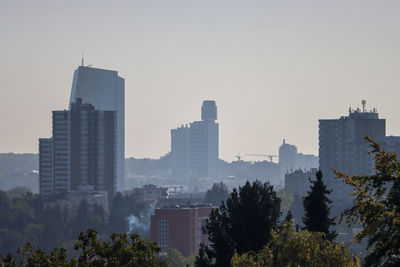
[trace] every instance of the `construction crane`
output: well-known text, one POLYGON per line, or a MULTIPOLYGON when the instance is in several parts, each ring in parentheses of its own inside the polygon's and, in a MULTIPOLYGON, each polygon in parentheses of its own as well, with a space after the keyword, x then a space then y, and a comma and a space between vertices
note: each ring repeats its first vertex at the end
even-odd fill
POLYGON ((241 156, 239 152, 235 157, 236 157, 238 162, 239 161, 241 160, 241 156))
POLYGON ((271 163, 272 161, 273 163, 273 158, 278 158, 279 156, 267 154, 244 154, 247 156, 262 157, 267 157, 271 163))

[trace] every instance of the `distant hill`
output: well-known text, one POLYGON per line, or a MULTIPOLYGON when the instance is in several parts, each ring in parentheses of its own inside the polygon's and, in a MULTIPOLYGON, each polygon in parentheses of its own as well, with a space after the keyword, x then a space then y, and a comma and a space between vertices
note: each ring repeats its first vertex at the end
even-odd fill
POLYGON ((38 154, 24 154, 4 153, 0 153, 0 190, 8 190, 18 186, 23 186, 29 188, 32 192, 37 193, 39 192, 38 171, 38 154))

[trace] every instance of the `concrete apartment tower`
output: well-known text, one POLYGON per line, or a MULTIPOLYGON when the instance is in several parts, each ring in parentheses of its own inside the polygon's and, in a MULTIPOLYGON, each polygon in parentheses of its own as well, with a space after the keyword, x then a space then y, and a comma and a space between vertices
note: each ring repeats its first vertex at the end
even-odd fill
POLYGON ((281 179, 283 180, 285 176, 285 174, 293 172, 296 168, 297 162, 297 147, 293 145, 286 143, 285 139, 283 139, 283 143, 282 144, 279 148, 279 163, 281 171, 281 179))
POLYGON ((125 158, 124 133, 124 115, 125 111, 124 102, 124 96, 125 92, 124 85, 124 79, 119 76, 117 71, 108 70, 84 66, 82 61, 82 65, 77 68, 74 73, 70 99, 70 108, 72 103, 76 102, 77 98, 81 98, 83 103, 87 103, 93 105, 96 110, 109 111, 116 111, 117 123, 117 131, 116 135, 117 139, 117 157, 116 161, 117 171, 117 191, 121 191, 124 190, 125 182, 125 166, 124 162, 125 158))
POLYGON ((171 154, 172 158, 174 175, 181 177, 204 178, 202 177, 217 178, 217 168, 219 152, 219 125, 215 122, 217 119, 217 106, 214 100, 204 100, 201 109, 201 121, 197 121, 190 123, 190 126, 182 126, 179 128, 171 130, 171 154))
POLYGON ((368 154, 371 149, 368 142, 364 139, 367 135, 377 140, 383 140, 386 134, 385 129, 386 124, 385 119, 380 119, 376 109, 370 110, 365 110, 365 100, 362 103, 363 109, 358 108, 354 110, 349 109, 349 115, 340 117, 339 119, 323 119, 319 120, 319 165, 329 189, 333 189, 332 197, 341 200, 345 201, 350 198, 351 187, 336 179, 334 174, 331 170, 332 168, 350 175, 359 174, 372 174, 374 171, 374 163, 372 160, 372 155, 368 154))
POLYGON ((202 177, 217 178, 217 168, 219 153, 219 125, 215 121, 217 118, 217 107, 215 101, 211 100, 204 100, 201 109, 201 115, 202 121, 196 121, 190 124, 191 131, 190 142, 190 168, 192 177, 202 177))
POLYGON ((117 181, 116 156, 116 142, 117 124, 116 111, 108 111, 96 110, 93 105, 83 103, 79 97, 76 102, 71 104, 70 110, 53 111, 53 124, 52 138, 43 138, 39 139, 39 177, 40 193, 42 196, 63 195, 71 191, 91 191, 96 190, 107 191, 109 199, 112 199, 115 194, 117 181))

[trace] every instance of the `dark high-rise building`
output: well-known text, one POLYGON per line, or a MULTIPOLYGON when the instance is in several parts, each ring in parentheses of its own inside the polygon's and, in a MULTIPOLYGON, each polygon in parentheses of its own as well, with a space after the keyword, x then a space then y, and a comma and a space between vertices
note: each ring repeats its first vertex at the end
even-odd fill
POLYGON ((41 195, 46 196, 53 195, 54 191, 53 176, 53 142, 52 138, 40 138, 39 141, 39 188, 41 195))
POLYGON ((349 116, 344 116, 338 119, 323 119, 319 120, 319 162, 321 170, 329 188, 333 189, 332 197, 334 197, 345 200, 349 195, 351 188, 339 180, 337 180, 331 170, 332 168, 350 175, 359 174, 372 174, 374 169, 372 158, 368 153, 370 149, 369 143, 364 139, 367 135, 375 139, 383 139, 385 136, 385 119, 379 119, 376 109, 369 111, 365 109, 365 103, 363 100, 363 109, 349 110, 349 116))
POLYGON ((53 111, 53 138, 49 139, 40 139, 40 192, 42 195, 63 194, 69 191, 92 190, 98 190, 107 191, 111 199, 116 190, 116 146, 116 134, 117 130, 116 115, 116 111, 106 111, 96 110, 93 105, 82 103, 82 99, 78 98, 75 102, 71 103, 70 111, 53 111), (51 154, 52 161, 48 160, 51 154), (51 176, 48 171, 52 169, 51 176))
POLYGON ((53 184, 54 188, 53 190, 54 194, 62 194, 69 190, 70 186, 69 152, 70 150, 69 144, 70 136, 70 127, 69 112, 65 110, 61 111, 53 111, 52 114, 53 152, 53 184))
POLYGON ((77 68, 74 73, 70 97, 70 109, 73 103, 79 98, 81 98, 83 102, 92 104, 96 109, 104 111, 116 111, 116 125, 117 129, 116 134, 116 154, 117 188, 118 191, 124 191, 125 159, 124 131, 125 123, 125 108, 124 97, 125 91, 123 78, 119 76, 117 71, 96 68, 82 65, 77 68))
POLYGON ((116 179, 117 175, 116 170, 116 111, 104 111, 96 110, 92 104, 83 104, 81 99, 78 98, 76 102, 71 104, 70 112, 70 189, 75 191, 81 188, 89 187, 95 190, 102 190, 107 191, 111 199, 116 190, 116 179))

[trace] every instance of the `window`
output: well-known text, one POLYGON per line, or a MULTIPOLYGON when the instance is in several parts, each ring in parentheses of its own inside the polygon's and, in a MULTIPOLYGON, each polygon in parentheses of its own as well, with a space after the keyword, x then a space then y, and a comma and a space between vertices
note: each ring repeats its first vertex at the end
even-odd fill
POLYGON ((169 239, 168 232, 168 219, 160 219, 159 222, 159 242, 158 242, 161 248, 161 251, 164 252, 168 249, 168 243, 169 239))

